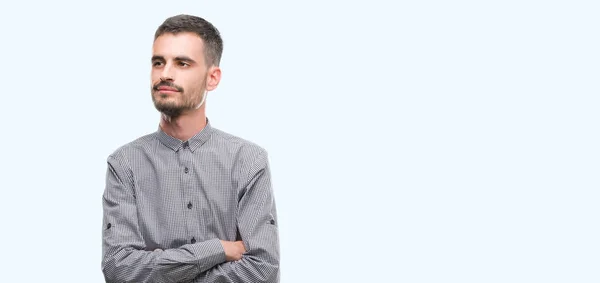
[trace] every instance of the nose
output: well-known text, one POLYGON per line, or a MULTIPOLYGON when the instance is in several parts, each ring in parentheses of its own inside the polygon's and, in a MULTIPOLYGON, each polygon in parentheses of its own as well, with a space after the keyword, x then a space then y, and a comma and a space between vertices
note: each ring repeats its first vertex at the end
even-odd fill
POLYGON ((174 80, 173 73, 173 69, 170 64, 165 64, 165 65, 162 69, 161 73, 160 74, 160 80, 163 81, 172 81, 174 80))

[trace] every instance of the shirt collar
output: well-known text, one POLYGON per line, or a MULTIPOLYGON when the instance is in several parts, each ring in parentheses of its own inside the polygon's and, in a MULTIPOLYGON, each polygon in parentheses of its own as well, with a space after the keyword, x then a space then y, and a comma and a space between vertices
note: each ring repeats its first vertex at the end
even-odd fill
POLYGON ((206 118, 206 124, 204 128, 199 132, 186 141, 181 140, 171 136, 166 133, 159 127, 157 131, 159 141, 166 146, 177 152, 178 151, 186 146, 188 146, 193 153, 198 147, 199 147, 207 141, 210 137, 213 131, 213 129, 208 118, 206 118))

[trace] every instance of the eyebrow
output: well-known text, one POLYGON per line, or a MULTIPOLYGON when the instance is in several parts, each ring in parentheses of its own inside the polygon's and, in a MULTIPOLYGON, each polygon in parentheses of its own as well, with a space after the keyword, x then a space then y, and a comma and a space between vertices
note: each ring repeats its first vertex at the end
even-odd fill
MULTIPOLYGON (((187 56, 182 55, 174 58, 174 60, 179 61, 183 61, 192 63, 196 63, 194 60, 187 56)), ((153 55, 151 61, 161 60, 159 61, 166 61, 164 57, 159 55, 153 55)))
POLYGON ((152 55, 151 61, 155 61, 159 60, 164 61, 164 57, 163 56, 155 55, 153 57, 152 55))

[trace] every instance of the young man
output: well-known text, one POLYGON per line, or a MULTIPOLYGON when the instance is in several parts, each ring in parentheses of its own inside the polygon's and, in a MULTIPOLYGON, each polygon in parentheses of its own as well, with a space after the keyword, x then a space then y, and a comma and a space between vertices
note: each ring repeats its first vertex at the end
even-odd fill
POLYGON ((205 114, 206 94, 218 86, 221 76, 219 65, 223 47, 219 32, 212 24, 201 18, 188 15, 178 15, 165 20, 156 31, 153 46, 151 81, 151 95, 156 108, 162 115, 157 131, 137 139, 119 148, 109 156, 105 190, 103 196, 103 229, 102 270, 107 282, 279 282, 279 244, 276 209, 271 184, 267 152, 260 146, 212 127, 205 114))

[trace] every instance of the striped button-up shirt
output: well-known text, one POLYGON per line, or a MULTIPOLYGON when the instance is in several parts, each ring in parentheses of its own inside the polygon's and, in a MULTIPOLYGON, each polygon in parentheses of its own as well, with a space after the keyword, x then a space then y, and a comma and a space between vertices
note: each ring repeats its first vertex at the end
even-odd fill
POLYGON ((187 141, 182 141, 167 134, 160 129, 120 147, 108 156, 106 182, 103 198, 102 268, 106 282, 279 282, 279 242, 276 209, 271 183, 267 152, 260 146, 212 127, 208 118, 205 128, 187 141), (230 241, 243 240, 246 250, 241 260, 227 262, 220 240, 230 241))

